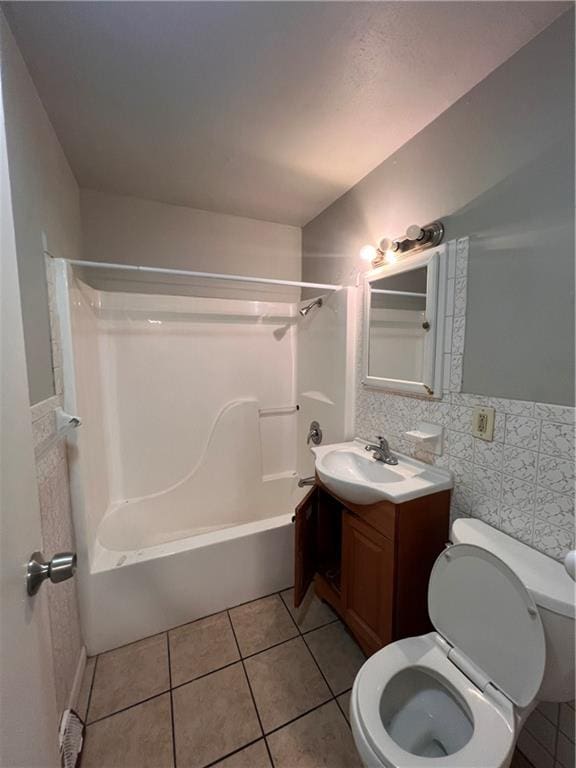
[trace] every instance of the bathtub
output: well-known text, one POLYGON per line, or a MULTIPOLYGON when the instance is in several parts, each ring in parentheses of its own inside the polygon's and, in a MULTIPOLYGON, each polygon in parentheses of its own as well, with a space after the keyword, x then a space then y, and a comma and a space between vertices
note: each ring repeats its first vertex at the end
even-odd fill
MULTIPOLYGON (((295 507, 307 489, 298 489, 296 477, 268 480, 270 494, 275 500, 268 508, 269 516, 235 525, 221 525, 211 530, 174 534, 170 540, 130 549, 121 549, 122 531, 114 527, 113 514, 103 519, 103 537, 98 537, 89 568, 79 575, 83 626, 89 656, 96 654, 289 587, 293 584, 293 517, 295 507)), ((159 506, 158 515, 168 512, 159 506)))

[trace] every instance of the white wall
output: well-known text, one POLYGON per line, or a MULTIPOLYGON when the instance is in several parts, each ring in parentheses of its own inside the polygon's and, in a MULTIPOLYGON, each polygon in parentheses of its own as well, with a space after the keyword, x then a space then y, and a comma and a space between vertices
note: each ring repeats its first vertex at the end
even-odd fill
POLYGON ((2 70, 11 189, 12 195, 30 396, 31 404, 42 401, 54 394, 47 288, 43 252, 42 233, 46 234, 48 246, 54 255, 70 258, 80 258, 80 228, 79 189, 4 17, 0 11, 0 22, 2 38, 2 70))
MULTIPOLYGON (((81 210, 84 247, 83 258, 89 260, 266 277, 299 281, 301 277, 301 232, 300 228, 127 197, 109 195, 90 190, 81 190, 81 210)), ((225 287, 227 297, 257 298, 261 296, 283 295, 294 298, 298 295, 295 291, 271 291, 253 286, 248 289, 228 283, 225 287)), ((160 280, 155 277, 156 289, 160 280)))

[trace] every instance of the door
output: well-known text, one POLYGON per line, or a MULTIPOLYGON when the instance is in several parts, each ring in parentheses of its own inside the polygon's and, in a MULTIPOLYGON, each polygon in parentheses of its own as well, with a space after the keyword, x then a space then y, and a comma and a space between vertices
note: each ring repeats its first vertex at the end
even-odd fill
POLYGON ((296 608, 300 605, 313 579, 316 569, 317 507, 318 491, 315 485, 295 509, 295 548, 294 603, 296 608))
POLYGON ((41 531, 33 448, 16 255, 8 167, 3 103, 0 90, 0 332, 1 375, 0 396, 0 763, 2 767, 49 768, 59 765, 57 714, 49 631, 47 597, 45 589, 33 598, 27 596, 25 584, 26 566, 30 553, 41 549, 41 531))
POLYGON ((359 641, 366 653, 370 654, 392 641, 392 621, 394 558, 394 543, 358 518, 349 513, 344 513, 343 521, 342 598, 346 622, 359 641))

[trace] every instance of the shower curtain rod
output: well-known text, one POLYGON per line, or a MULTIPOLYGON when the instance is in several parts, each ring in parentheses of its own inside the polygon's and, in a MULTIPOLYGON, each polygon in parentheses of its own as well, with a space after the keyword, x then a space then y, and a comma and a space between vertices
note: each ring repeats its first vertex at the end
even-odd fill
POLYGON ((324 289, 338 291, 342 289, 341 285, 295 281, 228 274, 212 273, 166 268, 161 268, 92 261, 65 259, 66 262, 72 265, 82 267, 132 271, 146 273, 175 275, 202 278, 228 280, 232 281, 295 287, 324 289))

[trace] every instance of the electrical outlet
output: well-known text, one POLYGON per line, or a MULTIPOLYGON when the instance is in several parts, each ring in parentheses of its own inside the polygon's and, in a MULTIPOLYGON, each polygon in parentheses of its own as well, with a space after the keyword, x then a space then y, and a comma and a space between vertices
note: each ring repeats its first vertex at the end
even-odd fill
POLYGON ((473 409, 472 424, 472 435, 486 441, 492 441, 494 432, 495 410, 493 407, 478 406, 473 409))

